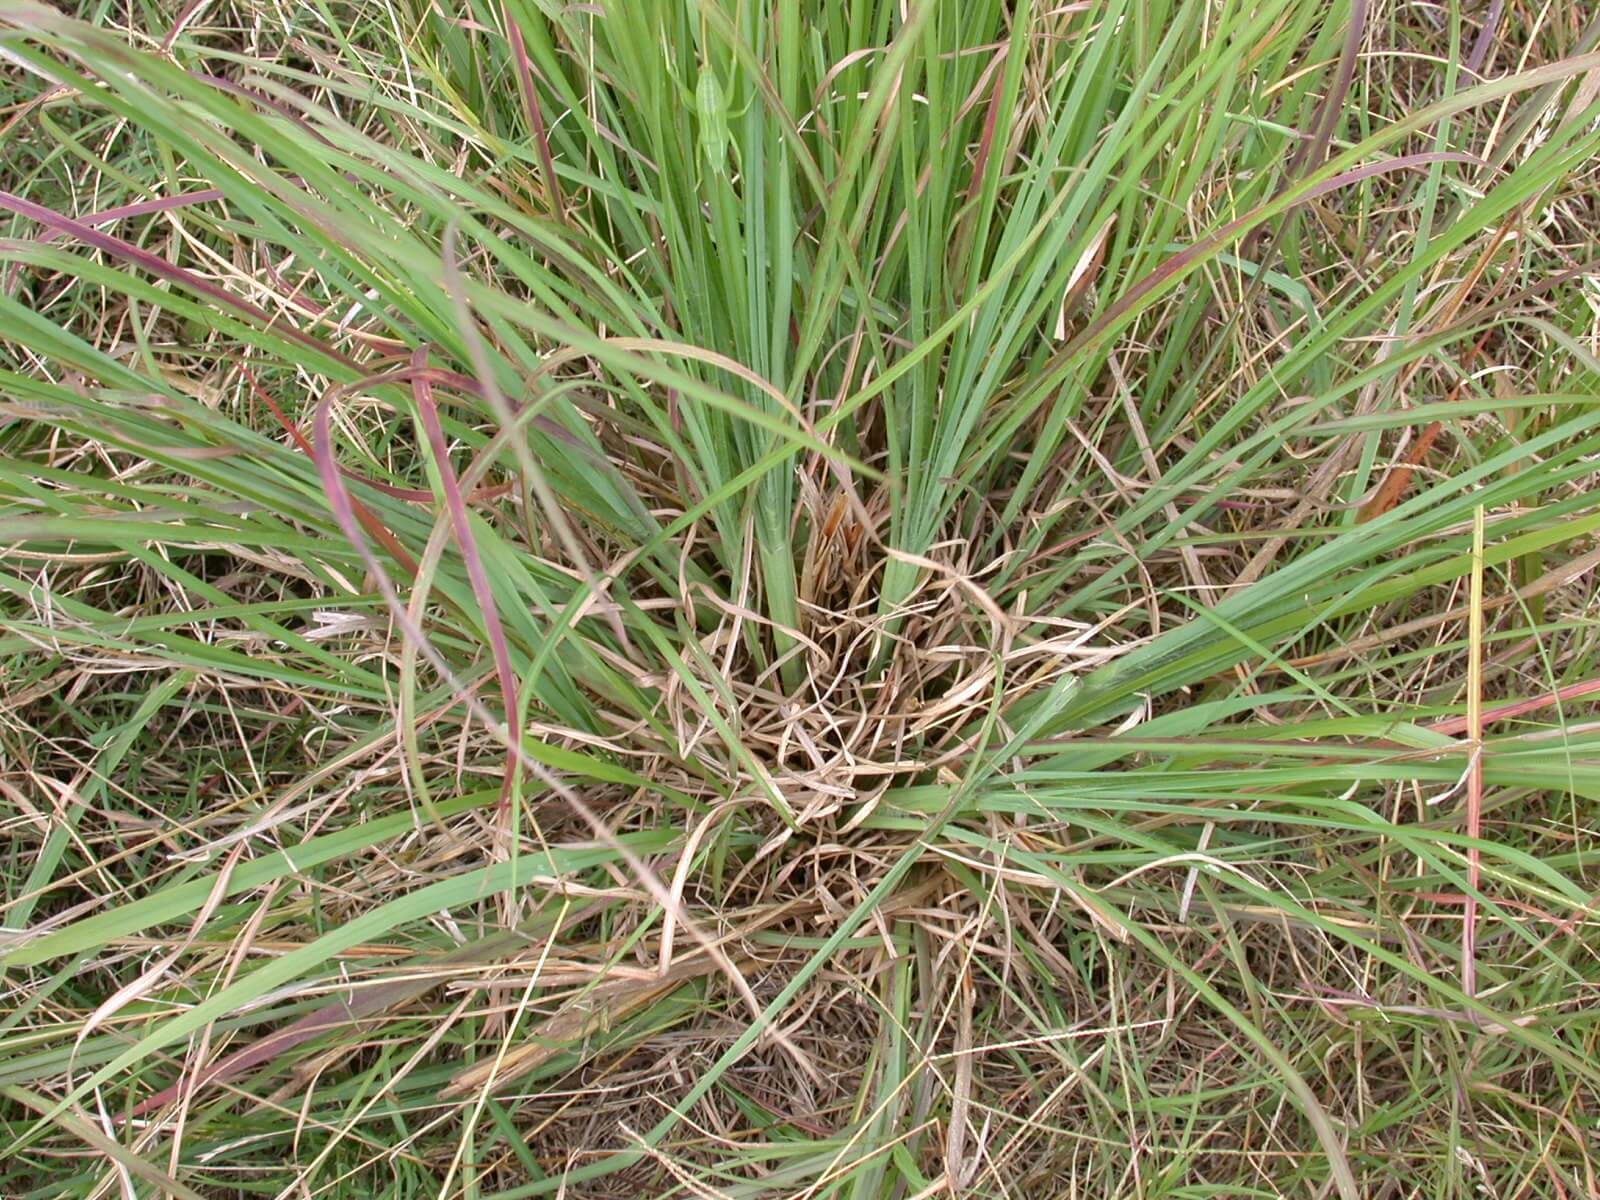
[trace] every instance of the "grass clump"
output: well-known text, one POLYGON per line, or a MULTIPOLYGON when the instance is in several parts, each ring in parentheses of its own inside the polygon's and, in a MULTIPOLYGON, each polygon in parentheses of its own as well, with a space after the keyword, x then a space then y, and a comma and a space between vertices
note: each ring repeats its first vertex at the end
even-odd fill
POLYGON ((1596 872, 1600 394, 1592 240, 1600 29, 1576 10, 1345 4, 687 1, 92 5, 76 16, 5 0, 0 327, 0 749, 5 815, 0 1093, 5 1195, 808 1196, 1593 1195, 1596 872))

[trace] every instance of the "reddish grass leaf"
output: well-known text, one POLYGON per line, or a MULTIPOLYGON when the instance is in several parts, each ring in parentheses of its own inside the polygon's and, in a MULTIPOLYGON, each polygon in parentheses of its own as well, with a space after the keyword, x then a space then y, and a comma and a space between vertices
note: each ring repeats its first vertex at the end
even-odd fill
MULTIPOLYGON (((1510 703, 1486 710, 1482 715, 1482 722, 1487 723, 1520 717, 1553 705, 1561 704, 1592 694, 1600 693, 1600 678, 1566 686, 1544 695, 1510 703)), ((1446 719, 1427 726, 1431 731, 1453 736, 1468 730, 1468 718, 1464 716, 1446 719)))
MULTIPOLYGON (((356 518, 367 532, 387 550, 397 563, 414 574, 419 570, 419 565, 395 536, 358 498, 351 496, 351 503, 356 518)), ((241 369, 254 394, 265 403, 275 418, 307 456, 315 460, 315 451, 294 423, 290 421, 268 393, 262 389, 248 368, 241 365, 241 369)), ((370 482, 341 468, 347 476, 365 482, 370 482)))
POLYGON ((358 370, 358 364, 352 359, 315 338, 273 316, 251 303, 185 269, 174 265, 158 255, 98 230, 81 220, 70 217, 11 193, 0 190, 0 207, 52 229, 161 278, 166 279, 247 317, 265 327, 274 328, 284 336, 352 370, 358 370))
MULTIPOLYGON (((418 373, 413 379, 413 394, 439 473, 447 511, 463 557, 471 587, 480 607, 485 630, 502 692, 504 713, 511 747, 520 747, 521 741, 518 688, 510 651, 488 576, 485 570, 471 526, 466 505, 449 457, 449 450, 433 398, 431 381, 421 372, 426 366, 428 348, 420 345, 413 354, 412 366, 418 373)), ((501 803, 503 809, 509 806, 511 791, 519 771, 520 756, 512 749, 507 756, 501 803)))
POLYGON ((1403 499, 1411 484, 1416 469, 1422 462, 1442 430, 1442 422, 1434 421, 1427 426, 1400 462, 1392 467, 1371 500, 1358 513, 1358 523, 1365 523, 1380 517, 1392 509, 1403 499))
POLYGON ((531 64, 521 29, 506 5, 502 3, 502 16, 511 45, 513 61, 516 67, 519 89, 532 126, 537 150, 555 218, 563 224, 567 223, 561 192, 553 161, 546 129, 534 84, 531 64))

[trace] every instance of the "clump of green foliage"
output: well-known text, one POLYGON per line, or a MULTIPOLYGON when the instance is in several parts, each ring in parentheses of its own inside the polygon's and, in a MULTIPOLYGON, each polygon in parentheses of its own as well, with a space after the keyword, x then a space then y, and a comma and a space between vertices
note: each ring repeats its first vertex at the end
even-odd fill
POLYGON ((1100 0, 675 0, 90 4, 78 15, 0 2, 0 879, 0 1131, 6 1196, 970 1196, 1593 1195, 1597 952, 1600 367, 1593 276, 1600 25, 1554 8, 1100 0))

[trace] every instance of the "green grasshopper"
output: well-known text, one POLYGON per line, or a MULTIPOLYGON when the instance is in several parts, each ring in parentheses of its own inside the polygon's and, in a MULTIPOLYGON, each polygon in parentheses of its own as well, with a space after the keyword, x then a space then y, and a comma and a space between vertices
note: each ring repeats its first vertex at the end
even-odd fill
MULTIPOLYGON (((753 95, 737 113, 730 113, 725 89, 714 68, 708 63, 703 53, 700 58, 700 73, 692 95, 673 72, 671 52, 663 42, 668 72, 684 101, 694 111, 700 150, 711 175, 726 178, 730 145, 738 154, 729 129, 730 117, 742 116, 754 101, 753 95)), ((697 167, 695 186, 699 189, 705 178, 697 167)), ((704 18, 702 18, 702 46, 707 44, 704 18)))

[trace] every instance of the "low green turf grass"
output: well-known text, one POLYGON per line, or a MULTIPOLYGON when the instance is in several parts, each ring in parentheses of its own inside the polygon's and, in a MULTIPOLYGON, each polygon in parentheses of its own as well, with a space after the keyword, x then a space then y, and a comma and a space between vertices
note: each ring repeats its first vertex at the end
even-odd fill
POLYGON ((599 0, 99 1, 76 14, 0 0, 0 1193, 7 1197, 1207 1197, 1587 1197, 1597 1184, 1600 701, 1600 253, 1600 26, 1577 5, 1195 0, 599 0))

